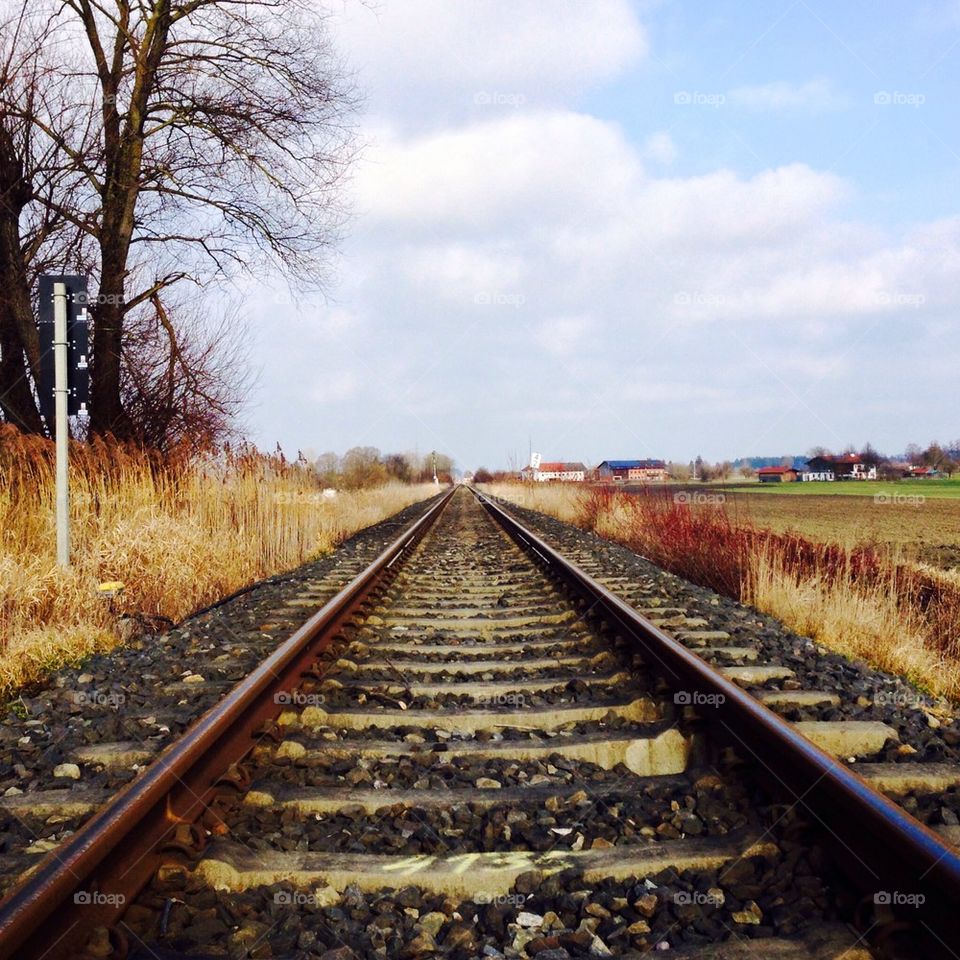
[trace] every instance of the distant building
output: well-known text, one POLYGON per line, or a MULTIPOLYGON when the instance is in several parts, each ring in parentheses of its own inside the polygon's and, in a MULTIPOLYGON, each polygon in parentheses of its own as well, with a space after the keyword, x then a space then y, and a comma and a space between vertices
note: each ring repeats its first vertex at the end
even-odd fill
POLYGON ((668 476, 665 462, 661 460, 649 459, 642 460, 606 460, 599 464, 596 470, 596 477, 601 481, 622 483, 629 482, 662 482, 667 480, 668 476))
POLYGON ((914 465, 910 464, 905 473, 905 477, 915 478, 930 479, 938 477, 942 475, 940 471, 933 467, 920 465, 914 465))
POLYGON ((877 480, 877 469, 875 465, 868 465, 858 456, 854 454, 844 454, 842 455, 825 455, 810 458, 806 467, 800 475, 801 481, 865 480, 877 480))
POLYGON ((583 482, 586 477, 587 469, 583 463, 577 462, 540 462, 538 466, 527 466, 520 471, 521 479, 529 481, 540 482, 558 481, 565 482, 583 482))
POLYGON ((784 482, 796 482, 798 478, 798 473, 793 467, 779 466, 760 467, 757 471, 757 475, 759 482, 763 483, 784 482))

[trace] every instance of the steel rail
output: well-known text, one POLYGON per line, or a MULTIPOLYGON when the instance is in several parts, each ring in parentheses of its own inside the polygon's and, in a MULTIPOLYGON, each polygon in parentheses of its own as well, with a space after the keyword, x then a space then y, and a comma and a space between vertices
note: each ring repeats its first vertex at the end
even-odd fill
POLYGON ((867 783, 852 770, 819 748, 791 725, 655 625, 537 536, 489 497, 471 487, 480 502, 513 539, 585 600, 592 610, 636 645, 646 664, 674 691, 683 691, 702 704, 698 714, 750 764, 759 764, 772 787, 787 795, 788 803, 801 806, 826 837, 830 852, 865 898, 881 907, 883 916, 873 920, 876 932, 894 929, 907 933, 918 950, 917 956, 955 960, 960 950, 960 855, 936 834, 867 783))
POLYGON ((51 852, 0 904, 0 959, 58 960, 80 953, 94 927, 112 928, 130 901, 155 874, 160 846, 172 842, 177 846, 204 841, 195 825, 219 790, 233 782, 243 787, 243 772, 235 766, 253 747, 256 737, 282 712, 284 699, 276 694, 294 690, 337 630, 357 609, 371 591, 393 573, 394 563, 414 546, 436 520, 456 490, 455 486, 414 522, 371 563, 256 668, 159 755, 142 776, 127 786, 66 842, 51 852))

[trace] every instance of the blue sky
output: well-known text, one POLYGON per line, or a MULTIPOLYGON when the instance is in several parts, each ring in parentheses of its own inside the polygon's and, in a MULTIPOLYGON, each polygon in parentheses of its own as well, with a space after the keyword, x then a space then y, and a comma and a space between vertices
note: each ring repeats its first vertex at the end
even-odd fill
POLYGON ((956 206, 960 141, 957 89, 960 35, 960 4, 927 4, 835 2, 777 2, 660 3, 646 20, 650 36, 651 55, 606 88, 586 94, 581 106, 596 115, 620 122, 633 140, 654 129, 668 130, 678 146, 676 173, 692 174, 725 164, 746 172, 798 160, 855 179, 860 194, 851 201, 851 211, 892 225, 941 215, 947 198, 956 206), (726 97, 721 106, 677 110, 673 99, 678 90, 726 97), (903 110, 893 101, 899 92, 903 110))
POLYGON ((247 298, 261 383, 246 420, 259 443, 319 451, 369 443, 385 451, 442 448, 466 468, 524 462, 529 440, 546 458, 587 460, 652 456, 683 460, 801 452, 867 442, 894 453, 911 441, 955 440, 960 292, 960 3, 684 2, 631 3, 627 0, 381 0, 375 9, 347 0, 334 18, 334 38, 367 96, 360 132, 367 145, 351 186, 353 217, 326 296, 257 288, 247 298))

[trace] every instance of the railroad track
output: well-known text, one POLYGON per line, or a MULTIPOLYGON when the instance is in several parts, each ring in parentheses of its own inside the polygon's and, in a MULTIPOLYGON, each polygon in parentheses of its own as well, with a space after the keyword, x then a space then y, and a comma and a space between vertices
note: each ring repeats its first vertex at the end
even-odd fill
MULTIPOLYGON (((112 800, 91 800, 104 808, 54 851, 0 904, 0 952, 9 957, 349 957, 541 957, 629 956, 655 950, 695 958, 836 958, 952 956, 960 935, 954 904, 960 891, 960 863, 953 848, 877 791, 939 792, 960 780, 951 766, 867 764, 861 780, 833 757, 877 755, 896 733, 876 722, 816 720, 787 724, 774 713, 833 704, 837 690, 762 688, 764 681, 792 678, 685 608, 667 606, 653 585, 615 576, 585 553, 576 567, 490 501, 461 488, 440 501, 112 800), (760 683, 756 698, 741 688, 760 683)), ((62 813, 70 798, 23 794, 15 803, 62 813)))

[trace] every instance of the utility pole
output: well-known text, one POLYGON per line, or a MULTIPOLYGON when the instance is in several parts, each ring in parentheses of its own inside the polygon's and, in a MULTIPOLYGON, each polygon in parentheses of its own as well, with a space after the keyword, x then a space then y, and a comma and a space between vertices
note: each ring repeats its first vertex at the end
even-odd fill
POLYGON ((67 288, 65 283, 57 281, 54 285, 54 344, 55 388, 56 511, 57 562, 62 568, 70 565, 69 501, 69 483, 68 472, 69 438, 68 401, 69 397, 68 370, 67 288))
POLYGON ((433 480, 434 484, 439 485, 439 481, 437 473, 437 468, 436 453, 435 451, 432 452, 433 480))
POLYGON ((86 417, 89 383, 86 277, 76 275, 42 274, 39 278, 39 295, 38 336, 40 347, 40 372, 38 390, 41 409, 48 431, 55 440, 56 554, 58 566, 67 567, 70 562, 69 499, 69 416, 86 417))

